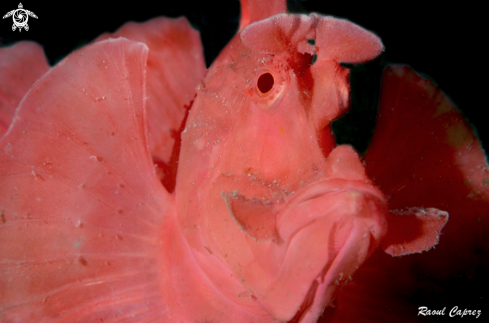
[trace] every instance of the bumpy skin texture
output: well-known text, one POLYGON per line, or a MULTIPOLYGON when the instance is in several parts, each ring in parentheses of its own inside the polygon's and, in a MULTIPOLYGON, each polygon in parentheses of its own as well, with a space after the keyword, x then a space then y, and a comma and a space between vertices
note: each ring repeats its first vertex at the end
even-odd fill
MULTIPOLYGON (((358 156, 350 147, 321 146, 317 137, 334 117, 346 107, 348 95, 347 71, 340 67, 334 56, 321 51, 322 39, 316 30, 324 21, 334 34, 354 35, 359 41, 371 35, 350 23, 317 16, 280 15, 243 30, 211 69, 200 87, 183 135, 179 174, 175 195, 171 197, 160 184, 153 170, 148 142, 145 103, 147 46, 124 39, 98 42, 71 55, 46 74, 30 91, 22 102, 11 130, 1 141, 1 177, 2 246, 2 319, 15 322, 38 318, 42 321, 176 320, 186 322, 206 319, 251 322, 276 322, 302 318, 303 322, 313 322, 330 302, 338 286, 342 285, 377 246, 386 231, 384 196, 367 178, 358 156), (288 35, 271 48, 263 48, 256 38, 271 25, 279 27, 276 32, 288 35), (255 83, 264 70, 277 81, 270 92, 259 93, 255 83), (303 48, 308 37, 317 37, 318 44, 303 48), (301 26, 298 35, 287 28, 296 24, 301 26), (319 70, 324 72, 323 77, 313 81, 319 70), (318 55, 312 66, 312 55, 318 55)), ((363 60, 374 56, 383 48, 376 37, 377 45, 373 52, 366 51, 363 60)))
POLYGON ((194 98, 196 85, 203 77, 206 71, 201 43, 198 32, 192 28, 186 19, 182 17, 177 19, 161 18, 156 18, 142 24, 128 23, 112 34, 103 34, 94 41, 99 41, 110 38, 124 37, 128 39, 146 44, 149 49, 147 65, 147 94, 146 107, 149 118, 147 119, 150 150, 153 158, 169 164, 177 132, 181 125, 185 112, 184 106, 188 106, 194 98))
POLYGON ((159 261, 161 234, 165 219, 162 215, 171 213, 169 196, 153 174, 153 166, 148 152, 144 105, 145 89, 145 68, 148 50, 145 45, 121 39, 94 44, 74 53, 61 62, 33 86, 22 102, 10 131, 0 140, 0 203, 1 207, 0 248, 0 313, 3 322, 93 322, 111 319, 126 320, 134 316, 141 320, 161 316, 165 309, 160 292, 162 280, 159 261))
POLYGON ((370 59, 383 50, 379 39, 349 22, 324 17, 282 14, 253 24, 243 29, 239 38, 235 38, 210 69, 200 86, 182 137, 182 148, 176 198, 180 224, 200 266, 210 270, 224 263, 242 291, 237 294, 228 293, 226 297, 237 300, 246 295, 281 322, 302 317, 305 322, 315 321, 325 305, 330 303, 336 287, 345 281, 376 247, 387 229, 384 217, 386 207, 383 195, 368 181, 357 155, 349 147, 337 147, 326 160, 322 154, 331 152, 332 147, 320 147, 318 137, 322 130, 347 107, 348 93, 347 72, 337 62, 346 51, 345 60, 360 61, 370 59), (274 86, 266 93, 262 93, 257 85, 258 79, 267 72, 274 78, 274 86), (336 39, 344 38, 346 50, 336 45, 336 39), (315 39, 316 45, 308 44, 307 39, 315 39), (265 35, 273 35, 267 43, 265 35), (194 160, 199 160, 199 167, 195 167, 194 160), (318 55, 313 65, 312 55, 318 55))
MULTIPOLYGON (((205 321, 254 322, 316 322, 325 307, 331 303, 338 291, 385 238, 381 248, 394 255, 423 251, 436 244, 447 217, 442 205, 405 205, 411 207, 387 214, 393 195, 384 195, 367 174, 387 192, 398 183, 382 181, 382 171, 388 167, 375 166, 375 156, 387 161, 382 145, 385 122, 375 151, 367 157, 367 171, 352 147, 335 145, 328 124, 348 109, 348 72, 338 62, 358 63, 374 58, 382 49, 381 40, 352 23, 328 17, 280 14, 257 22, 265 16, 283 12, 284 2, 274 2, 258 15, 256 1, 245 1, 249 6, 238 35, 229 44, 200 83, 183 135, 176 190, 170 195, 155 175, 152 157, 155 151, 148 135, 148 120, 158 107, 146 93, 156 86, 145 82, 159 78, 151 57, 155 36, 148 31, 157 28, 180 31, 190 39, 175 39, 169 50, 177 53, 184 48, 196 49, 195 35, 184 21, 157 19, 142 25, 129 24, 117 33, 149 44, 146 45, 122 38, 98 42, 72 54, 40 79, 23 99, 9 133, 0 140, 0 279, 0 319, 6 322, 194 322, 205 321), (407 241, 396 241, 397 232, 407 233, 407 241), (399 231, 405 219, 414 230, 399 231), (263 84, 259 81, 264 74, 274 79, 263 84)), ((457 131, 449 131, 453 150, 464 156, 456 166, 468 171, 465 177, 478 184, 471 192, 484 208, 486 192, 482 178, 488 172, 470 171, 486 164, 476 140, 455 111, 443 104, 434 115, 452 115, 457 131)), ((193 55, 194 76, 178 82, 186 98, 171 106, 172 111, 187 103, 190 84, 202 71, 202 56, 193 55)), ((348 292, 339 295, 337 317, 359 321, 348 314, 352 306, 358 305, 348 292)), ((168 140, 168 128, 184 116, 178 113, 160 134, 168 140)), ((385 270, 376 253, 368 268, 385 270)), ((387 290, 385 276, 368 290, 387 290)), ((165 47, 156 46, 154 51, 166 56, 165 47)), ((358 282, 373 284, 362 275, 358 282)), ((365 301, 369 297, 354 290, 365 301)))

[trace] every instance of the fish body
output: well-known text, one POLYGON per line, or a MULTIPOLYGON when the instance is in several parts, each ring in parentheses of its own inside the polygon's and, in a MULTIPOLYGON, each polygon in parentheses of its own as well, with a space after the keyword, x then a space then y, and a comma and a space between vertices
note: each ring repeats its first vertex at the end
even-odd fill
MULTIPOLYGON (((469 126, 439 90, 406 67, 387 68, 381 108, 379 129, 363 162, 351 146, 336 144, 329 125, 349 108, 349 71, 339 63, 361 63, 375 58, 383 49, 380 38, 350 22, 316 14, 302 15, 286 14, 283 0, 264 6, 252 0, 242 2, 244 9, 239 31, 206 73, 197 35, 184 20, 159 18, 142 25, 130 24, 67 57, 35 83, 21 101, 13 121, 0 141, 0 284, 0 319, 6 322, 120 322, 314 322, 324 319, 358 322, 365 311, 364 300, 377 301, 364 291, 376 290, 389 301, 399 301, 388 287, 394 272, 403 272, 411 283, 410 261, 394 262, 391 257, 428 250, 438 243, 440 232, 453 211, 455 223, 468 233, 475 232, 459 213, 470 205, 484 213, 487 209, 486 160, 469 126), (425 137, 421 162, 408 153, 425 137), (161 63, 173 56, 188 63, 177 68, 161 63), (418 107, 420 118, 408 118, 412 106, 418 107), (393 131, 406 119, 401 135, 393 131), (332 314, 330 307, 336 297, 338 310, 332 314), (415 179, 413 174, 421 174, 428 184, 415 179), (459 183, 446 191, 446 182, 459 183), (430 204, 435 195, 443 197, 430 204), (461 172, 449 172, 452 166, 461 172)), ((377 321, 384 311, 372 312, 377 321)), ((407 288, 402 282, 393 285, 407 288)))

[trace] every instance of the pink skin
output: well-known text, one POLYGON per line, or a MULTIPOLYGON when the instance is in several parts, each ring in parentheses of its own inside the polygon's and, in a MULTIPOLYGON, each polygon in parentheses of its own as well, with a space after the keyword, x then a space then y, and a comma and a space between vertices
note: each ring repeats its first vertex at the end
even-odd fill
MULTIPOLYGON (((147 44, 121 39, 102 41, 74 53, 43 76, 24 97, 9 132, 0 140, 0 314, 3 321, 81 322, 158 321, 185 322, 215 321, 250 322, 316 322, 326 306, 331 305, 339 290, 379 246, 394 256, 427 250, 438 242, 440 231, 448 219, 442 203, 428 206, 422 199, 426 194, 413 194, 396 201, 393 197, 408 180, 390 181, 391 177, 383 177, 379 171, 392 171, 408 157, 383 166, 371 166, 390 159, 385 147, 388 129, 382 125, 367 158, 367 171, 352 147, 335 145, 329 124, 347 110, 349 94, 348 73, 338 62, 360 63, 373 58, 383 49, 379 38, 349 22, 316 15, 280 15, 257 21, 285 10, 284 2, 278 0, 257 13, 257 1, 245 1, 240 31, 215 62, 200 84, 183 132, 175 193, 167 193, 153 169, 154 156, 169 163, 169 145, 176 140, 170 134, 184 115, 181 110, 170 120, 157 114, 159 78, 182 76, 178 103, 168 108, 172 111, 190 102, 192 84, 204 70, 196 35, 183 20, 157 19, 142 25, 130 24, 116 33, 147 44), (189 78, 167 66, 158 66, 159 58, 190 51, 189 78), (160 37, 182 35, 162 47, 160 37), (148 132, 166 142, 162 147, 148 132), (260 84, 264 74, 274 80, 260 84), (165 125, 160 130, 147 120, 165 125), (388 215, 388 205, 397 208, 388 215), (366 174, 382 187, 378 189, 366 174), (162 31, 155 35, 145 29, 162 31)), ((443 127, 444 119, 431 118, 435 128, 448 132, 448 146, 437 145, 450 156, 456 150, 462 178, 474 183, 469 190, 484 209, 487 198, 485 161, 476 139, 454 109, 441 104, 434 115, 454 116, 453 127, 443 127)), ((348 305, 361 309, 350 294, 361 295, 355 288, 373 282, 370 291, 382 285, 385 275, 369 281, 362 274, 355 285, 339 296, 339 314, 333 320, 358 322, 348 305)), ((432 89, 411 73, 397 69, 395 74, 410 80, 405 88, 421 84, 419 104, 432 89)), ((382 110, 394 102, 405 108, 395 97, 380 105, 382 110)), ((384 270, 383 263, 374 255, 375 270, 384 270)), ((458 186, 450 191, 456 198, 465 191, 458 186)), ((437 106, 429 102, 425 111, 437 106)), ((428 175, 433 173, 425 167, 420 167, 428 175)))
MULTIPOLYGON (((316 136, 344 106, 346 83, 345 73, 334 60, 317 50, 319 60, 310 68, 312 55, 290 56, 288 52, 271 57, 252 50, 237 37, 228 51, 208 73, 199 90, 182 138, 179 174, 175 194, 170 196, 160 184, 152 169, 152 163, 147 146, 145 103, 145 73, 148 47, 122 39, 99 42, 69 56, 43 77, 24 98, 11 129, 1 140, 2 180, 0 199, 2 209, 2 274, 2 316, 8 321, 23 321, 36 317, 52 320, 110 321, 124 318, 145 321, 156 317, 182 321, 217 320, 276 322, 302 318, 303 322, 314 322, 333 297, 335 292, 378 245, 386 230, 384 196, 368 180, 357 155, 349 147, 338 147, 325 157, 332 147, 321 146, 316 136), (333 88, 317 93, 330 98, 322 116, 314 97, 297 91, 309 68, 331 70, 319 83, 329 81, 333 88), (261 95, 249 79, 255 80, 250 64, 268 70, 278 81, 269 93, 261 95), (240 202, 245 210, 253 208, 267 216, 266 230, 260 230, 260 219, 241 211, 240 202), (226 106, 232 94, 236 103, 223 113, 221 109, 226 106), (229 83, 218 93, 212 92, 224 82, 229 83), (234 67, 241 70, 242 77, 236 79, 234 67), (236 64, 226 64, 231 58, 236 64)), ((291 19, 304 23, 301 33, 309 37, 319 16, 283 16, 274 17, 286 25, 291 19)), ((348 29, 370 35, 354 25, 340 23, 338 33, 348 29)), ((257 30, 249 29, 247 38, 267 26, 259 25, 257 30)), ((317 35, 318 49, 322 39, 317 35)))
POLYGON ((0 137, 6 133, 11 123, 19 103, 33 83, 48 71, 49 67, 41 47, 37 44, 29 42, 21 42, 10 47, 0 48, 0 70, 2 74, 0 78, 0 137))
POLYGON ((182 17, 177 19, 163 19, 159 18, 153 19, 143 24, 129 23, 123 26, 113 34, 104 34, 98 37, 94 42, 111 38, 124 37, 134 41, 145 43, 150 49, 147 63, 149 67, 146 76, 148 84, 152 84, 147 90, 148 98, 146 104, 146 108, 150 117, 148 121, 148 135, 151 153, 154 160, 162 161, 168 164, 170 160, 175 138, 175 133, 180 127, 185 111, 182 107, 190 104, 195 95, 195 86, 203 77, 206 71, 202 49, 198 32, 192 28, 186 19, 182 17))
MULTIPOLYGON (((240 301, 241 295, 247 295, 275 318, 283 322, 302 315, 305 321, 315 321, 325 305, 330 304, 336 286, 333 282, 351 274, 376 247, 386 230, 384 196, 368 181, 357 155, 349 148, 338 146, 329 159, 325 159, 317 138, 321 130, 344 109, 348 98, 348 85, 344 76, 347 72, 335 60, 334 41, 328 44, 321 39, 322 24, 338 26, 332 33, 358 34, 358 41, 370 42, 371 35, 352 24, 316 16, 280 15, 245 28, 213 65, 201 84, 183 134, 179 174, 176 191, 177 211, 183 232, 195 254, 207 255, 195 257, 202 269, 225 265, 242 292, 225 294, 230 299, 240 301), (274 33, 286 33, 285 40, 260 47, 259 35, 274 33), (263 73, 271 73, 275 83, 269 92, 262 93, 256 84, 263 73), (300 55, 298 49, 315 53, 319 59, 311 66, 312 54, 300 55), (286 29, 293 24, 299 24, 299 30, 294 33, 286 29), (317 41, 317 47, 306 43, 311 37, 317 41), (312 304, 303 303, 309 292, 312 304), (258 53, 247 46, 250 40, 258 53), (275 25, 281 26, 274 31, 267 29, 275 25), (250 217, 254 213, 262 214, 257 219, 250 217), (308 84, 311 74, 315 84, 308 84), (199 160, 199 167, 195 167, 194 160, 199 160), (316 77, 321 71, 322 78, 316 77)), ((371 38, 378 43, 371 53, 365 51, 358 54, 357 59, 368 59, 383 49, 378 39, 371 38)))

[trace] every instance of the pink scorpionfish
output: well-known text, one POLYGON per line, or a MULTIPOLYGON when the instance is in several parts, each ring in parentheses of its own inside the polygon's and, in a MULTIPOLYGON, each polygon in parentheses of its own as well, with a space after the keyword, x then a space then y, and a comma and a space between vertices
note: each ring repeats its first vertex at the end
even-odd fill
POLYGON ((474 259, 469 255, 463 258, 467 248, 485 248, 489 199, 487 162, 475 135, 451 102, 431 83, 404 66, 390 66, 385 71, 376 133, 363 162, 350 145, 336 146, 330 123, 347 111, 349 104, 349 71, 339 63, 357 64, 373 59, 384 50, 379 37, 348 21, 314 14, 287 14, 285 1, 242 1, 241 29, 206 72, 198 35, 184 19, 158 18, 143 24, 128 23, 113 35, 103 35, 94 43, 73 53, 50 70, 38 45, 26 42, 0 50, 0 119, 4 134, 0 143, 0 322, 264 322, 376 322, 401 321, 409 307, 403 297, 416 284, 415 274, 448 277, 474 259), (391 258, 431 249, 451 214, 440 249, 414 257, 391 258), (473 236, 473 240, 457 243, 459 233, 473 236), (422 263, 428 274, 417 270, 422 263))

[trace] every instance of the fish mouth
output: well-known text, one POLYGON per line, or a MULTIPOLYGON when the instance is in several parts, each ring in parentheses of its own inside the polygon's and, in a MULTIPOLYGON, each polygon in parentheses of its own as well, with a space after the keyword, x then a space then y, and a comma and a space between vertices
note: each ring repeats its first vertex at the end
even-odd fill
POLYGON ((227 191, 222 191, 221 196, 232 218, 242 231, 252 238, 257 241, 271 241, 277 243, 281 243, 281 239, 277 229, 284 220, 280 214, 292 200, 295 204, 305 202, 326 195, 336 194, 347 189, 339 187, 329 187, 332 185, 326 185, 328 191, 324 192, 321 188, 321 182, 328 182, 327 179, 314 178, 316 179, 305 182, 297 191, 288 192, 284 191, 274 193, 272 198, 267 194, 254 193, 251 198, 241 193, 237 189, 231 192, 227 191))
POLYGON ((270 278, 271 284, 270 289, 249 285, 250 289, 262 289, 262 294, 267 296, 260 300, 269 313, 285 322, 314 322, 320 314, 333 300, 337 290, 346 283, 358 266, 364 262, 387 229, 383 220, 384 197, 380 191, 364 180, 332 179, 321 178, 303 185, 297 191, 279 199, 268 199, 255 195, 250 198, 238 192, 221 191, 221 196, 231 216, 240 228, 250 239, 250 247, 255 255, 255 262, 260 265, 270 278), (292 300, 283 297, 292 293, 298 294, 292 300), (276 265, 269 265, 270 261, 279 261, 276 265))
POLYGON ((248 185, 242 185, 240 190, 236 189, 231 192, 225 190, 221 191, 221 197, 225 203, 231 217, 241 230, 256 241, 271 241, 280 244, 282 240, 279 235, 277 230, 279 213, 287 206, 288 202, 295 198, 299 192, 302 192, 312 185, 322 180, 318 175, 306 181, 301 182, 297 190, 291 191, 280 185, 275 181, 269 184, 255 176, 242 176, 239 180, 243 180, 242 183, 248 183, 248 185))

